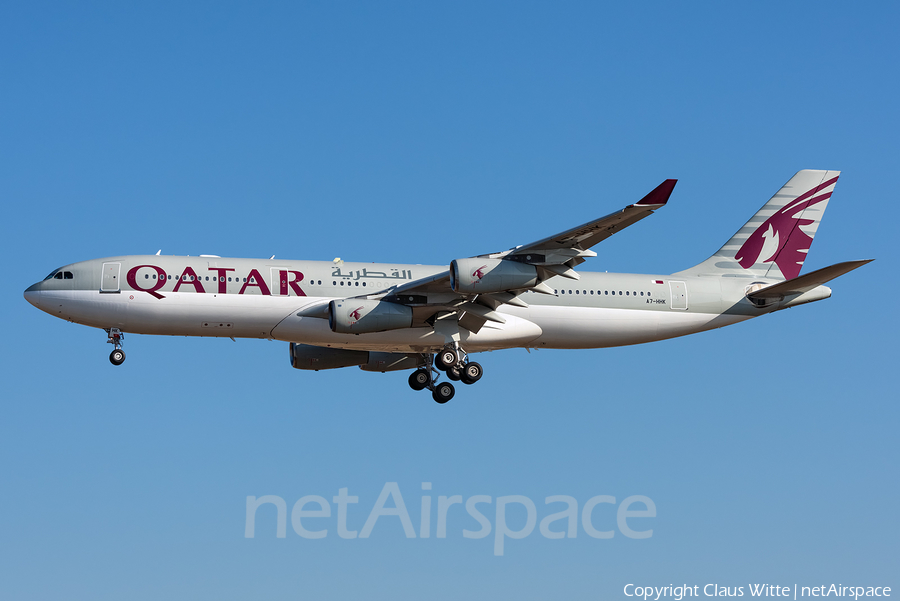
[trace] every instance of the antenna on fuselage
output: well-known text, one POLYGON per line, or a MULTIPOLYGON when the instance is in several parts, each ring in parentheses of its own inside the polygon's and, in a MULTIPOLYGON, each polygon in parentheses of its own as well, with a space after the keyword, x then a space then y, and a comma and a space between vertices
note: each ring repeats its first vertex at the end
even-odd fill
POLYGON ((161 249, 157 251, 156 256, 160 256, 161 252, 161 249))
POLYGON ((274 253, 270 258, 269 260, 273 260, 275 257, 274 253))

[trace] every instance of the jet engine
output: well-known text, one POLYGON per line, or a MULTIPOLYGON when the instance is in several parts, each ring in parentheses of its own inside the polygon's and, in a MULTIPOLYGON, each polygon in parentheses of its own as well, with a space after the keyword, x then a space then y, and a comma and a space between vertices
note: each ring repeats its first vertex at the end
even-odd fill
POLYGON ((450 275, 451 287, 455 293, 485 293, 500 292, 512 289, 533 287, 539 283, 536 266, 508 260, 483 258, 475 257, 455 260, 450 263, 450 275))
POLYGON ((361 365, 368 362, 370 354, 366 351, 359 351, 290 343, 290 350, 291 366, 298 369, 311 370, 331 369, 345 367, 361 365))
POLYGON ((422 355, 414 354, 396 353, 380 352, 370 351, 368 361, 360 366, 363 371, 378 372, 382 372, 415 369, 424 365, 424 359, 422 355))
POLYGON ((293 343, 290 343, 290 350, 291 366, 297 369, 312 370, 330 369, 354 366, 358 366, 365 371, 380 372, 414 369, 420 366, 425 362, 421 355, 413 354, 350 350, 293 343))
POLYGON ((378 332, 411 327, 413 315, 411 307, 390 302, 362 299, 342 299, 329 302, 329 326, 333 332, 356 334, 378 332))

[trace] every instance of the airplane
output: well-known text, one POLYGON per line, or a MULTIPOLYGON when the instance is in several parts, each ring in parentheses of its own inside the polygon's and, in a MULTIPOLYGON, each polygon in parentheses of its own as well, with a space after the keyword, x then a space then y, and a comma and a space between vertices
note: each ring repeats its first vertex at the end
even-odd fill
POLYGON ((469 358, 473 353, 512 348, 541 349, 588 349, 640 344, 711 330, 777 311, 831 297, 827 282, 871 261, 861 260, 838 263, 800 276, 800 272, 840 172, 802 169, 712 256, 693 267, 669 275, 583 272, 574 269, 597 254, 590 248, 665 206, 677 182, 669 178, 636 203, 564 232, 505 251, 452 260, 448 267, 398 264, 230 258, 208 255, 182 257, 154 255, 121 256, 77 262, 59 268, 23 292, 27 301, 42 311, 67 321, 104 329, 113 348, 109 358, 114 366, 124 362, 124 333, 159 335, 271 339, 289 342, 290 364, 301 371, 357 366, 366 371, 413 370, 408 381, 412 390, 428 390, 441 405, 455 396, 454 381, 470 385, 482 379, 483 367, 469 358))

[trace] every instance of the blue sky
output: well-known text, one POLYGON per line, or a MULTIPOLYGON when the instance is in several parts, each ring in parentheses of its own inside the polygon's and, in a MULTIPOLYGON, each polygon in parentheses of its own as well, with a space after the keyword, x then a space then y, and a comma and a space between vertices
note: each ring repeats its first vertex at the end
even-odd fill
MULTIPOLYGON (((896 190, 892 177, 898 161, 896 5, 889 3, 692 3, 286 3, 250 4, 198 2, 148 5, 29 3, 0 8, 0 185, 5 337, 0 364, 5 385, 0 420, 0 597, 13 599, 456 598, 623 598, 624 584, 846 584, 896 587, 900 544, 896 371, 896 190), (448 264, 451 259, 512 247, 593 219, 638 199, 667 177, 680 179, 667 208, 605 243, 582 269, 671 274, 707 258, 794 173, 803 168, 843 170, 804 271, 851 259, 878 260, 834 282, 832 299, 722 330, 638 347, 588 351, 494 352, 480 357, 486 376, 444 407, 407 388, 405 373, 371 374, 355 369, 310 373, 289 369, 286 343, 128 336, 123 367, 109 366, 104 333, 53 319, 24 302, 21 291, 63 263, 104 256, 153 253, 448 264), (306 494, 332 498, 344 486, 360 498, 348 521, 358 531, 386 482, 397 482, 417 528, 422 482, 432 482, 431 495, 526 495, 545 517, 544 497, 648 496, 658 508, 650 539, 546 539, 536 532, 493 555, 493 538, 465 539, 460 531, 478 527, 465 513, 450 514, 447 539, 405 539, 398 518, 382 517, 369 539, 340 540, 332 518, 326 539, 276 538, 274 511, 259 510, 256 538, 244 539, 246 496, 279 495, 290 506, 306 494)), ((597 523, 615 524, 614 507, 595 512, 597 523)), ((508 521, 519 528, 526 514, 514 507, 508 521)))

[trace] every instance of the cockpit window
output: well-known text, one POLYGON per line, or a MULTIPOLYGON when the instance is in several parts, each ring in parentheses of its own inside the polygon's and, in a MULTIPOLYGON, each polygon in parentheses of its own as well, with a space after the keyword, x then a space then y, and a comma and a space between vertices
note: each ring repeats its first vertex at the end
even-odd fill
POLYGON ((63 277, 68 280, 73 279, 73 273, 69 271, 65 271, 64 273, 63 271, 63 277))
POLYGON ((54 275, 54 279, 63 279, 63 272, 58 272, 54 275))
POLYGON ((53 270, 49 275, 45 277, 45 280, 48 280, 54 278, 54 277, 58 272, 58 270, 53 270))

